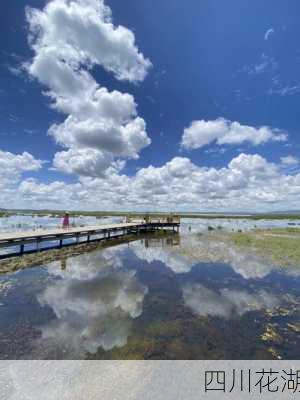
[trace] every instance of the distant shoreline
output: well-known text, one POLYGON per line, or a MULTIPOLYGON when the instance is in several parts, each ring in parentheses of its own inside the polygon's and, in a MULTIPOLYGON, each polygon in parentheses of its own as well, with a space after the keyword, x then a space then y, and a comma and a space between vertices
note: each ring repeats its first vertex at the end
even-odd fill
MULTIPOLYGON (((182 218, 191 219, 199 218, 200 219, 235 219, 258 220, 296 220, 300 219, 300 213, 274 213, 256 214, 224 213, 204 213, 180 212, 174 214, 178 215, 182 218)), ((70 216, 75 217, 94 217, 98 218, 107 217, 113 217, 118 216, 123 217, 128 215, 135 216, 143 216, 146 214, 153 216, 165 215, 169 213, 165 212, 151 212, 147 213, 143 212, 103 211, 70 211, 70 216)), ((40 217, 47 216, 55 218, 55 217, 59 218, 63 216, 65 211, 55 210, 0 210, 0 217, 18 216, 16 215, 25 216, 36 216, 40 217)))

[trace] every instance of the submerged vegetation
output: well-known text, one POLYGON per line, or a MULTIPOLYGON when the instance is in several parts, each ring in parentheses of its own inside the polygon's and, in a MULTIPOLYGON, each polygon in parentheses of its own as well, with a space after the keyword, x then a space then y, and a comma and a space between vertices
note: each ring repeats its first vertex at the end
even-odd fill
POLYGON ((270 258, 274 263, 283 267, 294 266, 300 267, 300 228, 279 228, 281 229, 257 230, 241 233, 235 233, 231 234, 234 244, 239 247, 245 249, 251 249, 255 251, 261 256, 270 258))

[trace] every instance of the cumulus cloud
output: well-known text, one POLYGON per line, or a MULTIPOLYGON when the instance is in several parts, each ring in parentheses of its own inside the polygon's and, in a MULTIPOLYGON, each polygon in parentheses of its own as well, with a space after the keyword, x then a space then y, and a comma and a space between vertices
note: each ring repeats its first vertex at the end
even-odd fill
POLYGON ((245 176, 256 178, 260 176, 264 178, 275 176, 277 172, 277 168, 275 164, 269 163, 266 159, 261 156, 256 154, 252 155, 248 155, 243 153, 233 159, 229 164, 229 169, 233 171, 239 171, 245 176))
POLYGON ((104 177, 106 174, 119 172, 124 166, 124 162, 120 161, 114 161, 112 156, 110 153, 98 151, 93 149, 69 149, 71 150, 56 153, 53 162, 54 169, 55 169, 69 173, 75 173, 81 176, 96 177, 104 177))
POLYGON ((22 181, 18 188, 18 193, 15 193, 14 197, 14 201, 23 201, 23 204, 28 206, 31 204, 40 209, 42 203, 44 206, 51 205, 55 208, 59 207, 64 208, 68 205, 68 207, 75 207, 87 200, 90 194, 80 183, 72 184, 67 184, 61 181, 55 181, 48 184, 40 182, 32 178, 30 178, 22 181), (20 198, 16 198, 18 194, 20 198))
MULTIPOLYGON (((135 44, 135 37, 132 31, 122 26, 114 26, 110 8, 101 0, 53 0, 46 5, 43 11, 28 7, 26 12, 31 34, 30 39, 36 54, 34 61, 30 68, 32 72, 37 72, 38 77, 42 77, 40 67, 49 58, 60 67, 67 72, 69 67, 77 77, 74 67, 79 67, 82 62, 89 66, 100 65, 108 71, 113 73, 117 79, 133 81, 143 81, 151 64, 139 51, 135 44)), ((51 82, 46 79, 47 86, 51 86, 51 82)))
POLYGON ((1 151, 0 149, 0 201, 3 206, 7 207, 7 204, 11 204, 11 201, 15 196, 18 189, 18 185, 21 179, 23 173, 32 171, 36 171, 42 168, 43 161, 34 158, 31 154, 27 152, 23 152, 23 154, 14 154, 9 152, 1 151))
POLYGON ((0 150, 0 169, 1 177, 10 176, 14 175, 15 176, 19 176, 20 173, 28 171, 36 171, 42 167, 42 160, 36 160, 31 154, 27 152, 23 152, 23 154, 14 154, 9 152, 5 152, 0 150))
MULTIPOLYGON (((271 208, 275 204, 296 207, 299 201, 299 187, 300 175, 288 173, 282 166, 286 161, 276 165, 257 155, 241 154, 223 168, 206 168, 195 165, 187 157, 176 157, 160 167, 149 166, 140 170, 132 177, 121 173, 128 159, 137 159, 141 151, 152 142, 147 134, 146 123, 138 114, 137 105, 133 96, 116 90, 110 91, 97 82, 93 74, 94 67, 101 67, 117 79, 137 83, 144 80, 152 64, 141 52, 136 45, 134 33, 125 27, 115 25, 110 8, 101 0, 52 0, 45 3, 44 9, 26 8, 26 16, 28 24, 29 42, 34 54, 32 60, 23 66, 32 78, 40 82, 54 109, 65 116, 64 121, 51 125, 49 133, 61 148, 54 157, 53 169, 80 176, 78 182, 70 184, 60 181, 52 182, 48 185, 31 178, 25 179, 13 193, 2 189, 1 198, 7 202, 10 195, 17 205, 37 207, 42 203, 44 207, 79 208, 127 209, 131 207, 138 209, 201 209, 205 210, 236 209, 250 210, 259 206, 263 209, 271 208)), ((248 143, 256 145, 272 141, 284 141, 288 138, 285 132, 265 126, 259 127, 247 126, 220 118, 212 121, 194 121, 184 131, 181 146, 186 149, 196 149, 212 143, 219 145, 248 143)), ((275 61, 262 54, 262 63, 268 61, 276 68, 275 61)), ((17 182, 23 170, 17 170, 12 175, 17 182)), ((40 167, 40 161, 33 160, 31 169, 40 167)), ((257 72, 264 70, 264 66, 258 66, 257 72)))
POLYGON ((127 210, 131 208, 139 210, 188 210, 192 209, 203 210, 236 210, 247 211, 259 209, 265 211, 275 208, 279 210, 288 208, 297 209, 300 199, 300 174, 287 171, 281 168, 281 164, 277 165, 256 154, 252 155, 243 153, 231 160, 228 166, 217 169, 197 166, 190 159, 183 157, 176 157, 161 167, 150 166, 139 170, 135 175, 130 176, 120 173, 110 173, 102 177, 81 177, 77 184, 69 184, 62 182, 53 182, 49 186, 32 179, 25 180, 20 186, 18 194, 23 200, 32 206, 43 201, 45 207, 48 200, 48 207, 53 206, 52 199, 57 199, 58 203, 54 202, 54 206, 68 203, 68 207, 81 208, 102 209, 111 209, 127 210))
POLYGON ((258 128, 241 124, 238 122, 232 122, 223 118, 217 118, 219 119, 206 121, 204 120, 193 121, 189 127, 184 130, 181 145, 184 148, 189 150, 203 147, 214 142, 219 145, 230 144, 239 144, 247 142, 254 145, 259 145, 271 141, 287 141, 287 134, 279 129, 273 129, 267 126, 263 126, 258 128))
POLYGON ((115 159, 138 158, 139 152, 151 142, 146 132, 146 123, 137 113, 137 106, 132 95, 115 91, 110 92, 96 81, 92 74, 93 67, 98 65, 114 75, 116 79, 138 82, 144 79, 151 65, 150 61, 144 57, 135 44, 135 36, 130 30, 122 26, 114 26, 110 9, 100 0, 51 0, 42 10, 27 8, 26 14, 30 33, 30 43, 35 54, 31 62, 26 65, 29 74, 45 86, 53 108, 67 116, 64 122, 50 126, 49 133, 58 144, 69 150, 55 156, 54 167, 69 173, 76 173, 80 175, 102 176, 105 170, 113 164, 115 159), (80 159, 76 161, 76 153, 80 159))
POLYGON ((95 118, 80 120, 76 118, 70 117, 61 125, 53 125, 49 132, 56 138, 57 142, 67 147, 78 148, 90 148, 95 150, 104 151, 114 156, 134 158, 138 158, 138 152, 143 148, 150 144, 150 140, 145 131, 146 127, 145 122, 142 118, 137 118, 124 125, 115 123, 115 121, 110 121, 106 118, 102 119, 95 117, 95 118))

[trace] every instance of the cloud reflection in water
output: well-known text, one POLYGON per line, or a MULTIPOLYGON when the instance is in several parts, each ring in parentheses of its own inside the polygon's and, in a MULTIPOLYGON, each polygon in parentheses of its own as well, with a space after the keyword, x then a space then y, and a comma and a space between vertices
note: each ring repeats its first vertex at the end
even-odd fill
POLYGON ((259 290, 254 293, 251 293, 246 290, 221 289, 220 291, 211 290, 200 284, 193 283, 183 286, 183 297, 186 305, 194 311, 198 316, 214 316, 226 318, 230 318, 234 316, 241 316, 247 312, 252 311, 258 311, 264 309, 272 310, 279 306, 282 300, 276 296, 263 290, 259 290))
POLYGON ((148 289, 138 281, 135 271, 123 268, 120 256, 123 247, 118 247, 115 251, 111 249, 84 255, 69 259, 66 266, 66 270, 61 270, 59 263, 50 264, 48 268, 49 273, 57 275, 61 278, 47 288, 38 298, 41 305, 51 307, 56 317, 46 325, 41 327, 42 335, 41 341, 55 347, 62 348, 73 357, 75 352, 80 352, 79 356, 83 356, 85 352, 95 353, 99 347, 107 350, 125 345, 130 331, 132 320, 142 314, 144 297, 148 289))
MULTIPOLYGON (((200 263, 220 263, 230 265, 234 271, 245 279, 264 278, 274 270, 279 268, 269 261, 264 259, 249 251, 243 251, 235 247, 232 243, 222 239, 220 236, 206 235, 199 236, 191 235, 182 235, 180 246, 171 246, 162 248, 156 247, 146 248, 141 246, 137 243, 132 244, 132 248, 137 257, 150 263, 154 261, 159 261, 163 263, 172 270, 175 274, 189 273, 193 267, 200 263)), ((291 273, 289 270, 287 273, 291 273)))

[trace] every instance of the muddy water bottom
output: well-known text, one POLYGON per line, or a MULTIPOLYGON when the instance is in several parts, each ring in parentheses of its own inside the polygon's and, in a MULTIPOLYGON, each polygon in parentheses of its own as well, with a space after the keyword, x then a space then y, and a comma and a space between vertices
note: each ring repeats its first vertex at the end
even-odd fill
POLYGON ((195 249, 204 248, 214 256, 220 249, 215 242, 210 248, 203 238, 188 236, 178 237, 174 235, 166 237, 150 237, 104 249, 97 249, 81 254, 7 273, 0 275, 0 359, 281 359, 300 359, 300 277, 296 270, 283 270, 247 255, 236 254, 222 243, 222 257, 215 257, 219 262, 208 262, 206 257, 197 255, 195 249))

